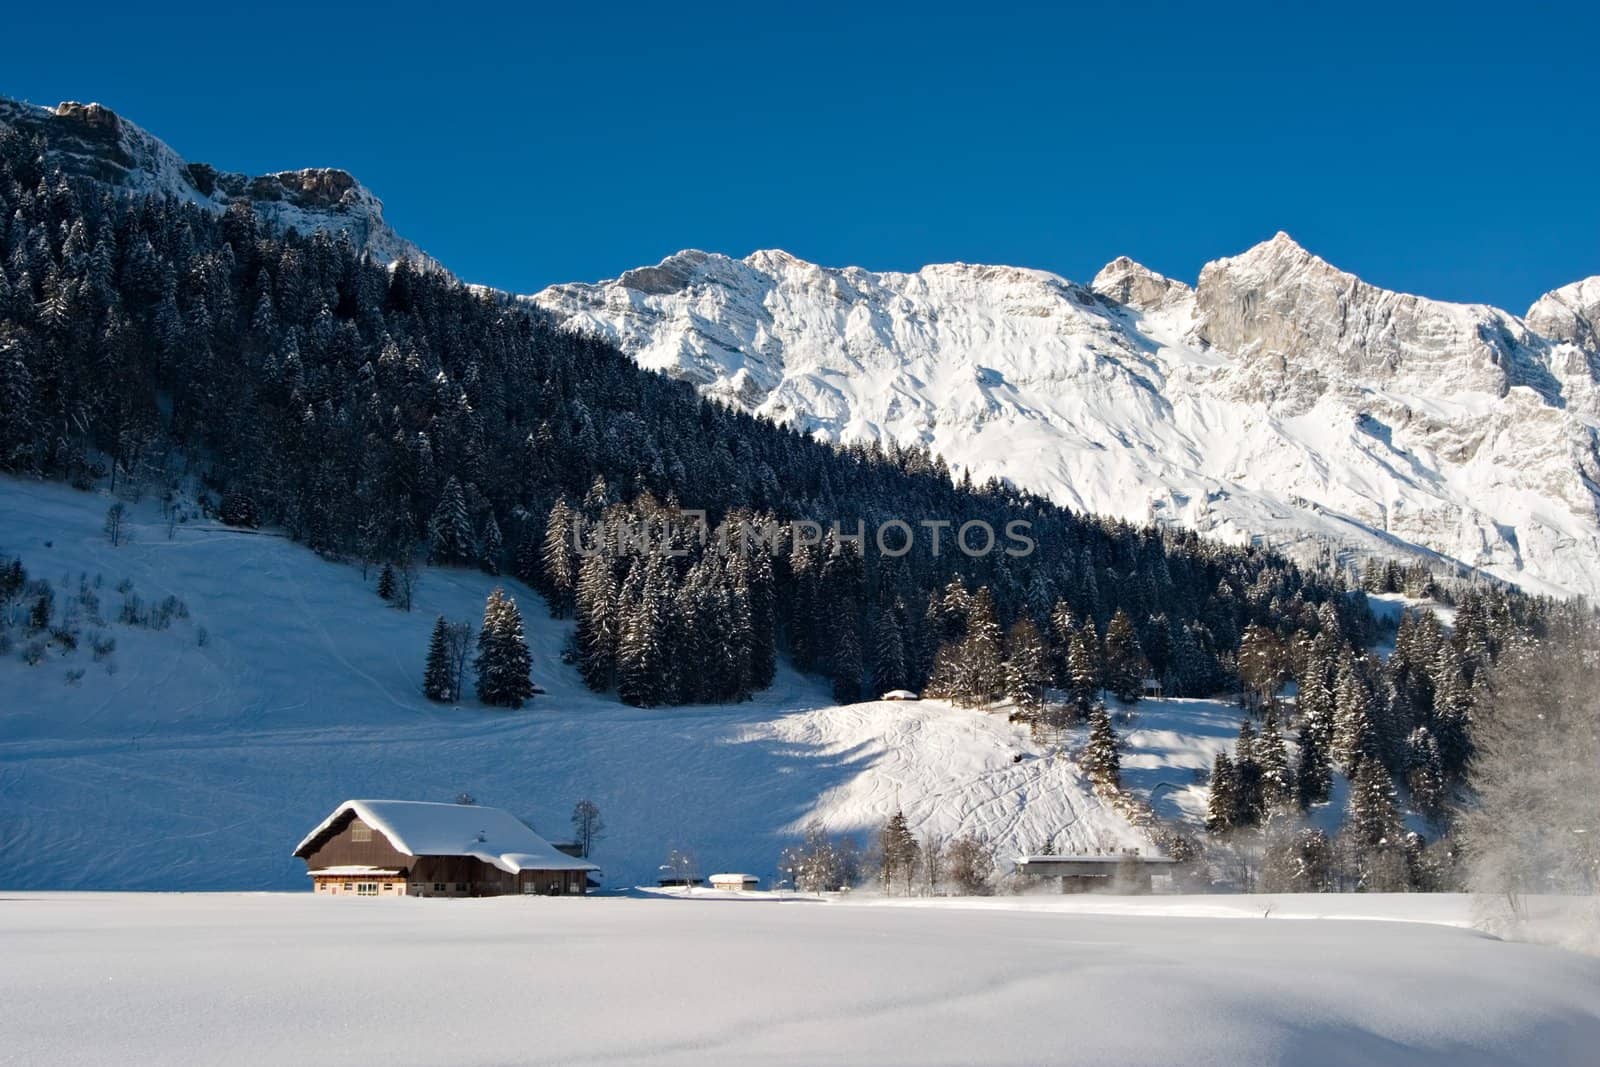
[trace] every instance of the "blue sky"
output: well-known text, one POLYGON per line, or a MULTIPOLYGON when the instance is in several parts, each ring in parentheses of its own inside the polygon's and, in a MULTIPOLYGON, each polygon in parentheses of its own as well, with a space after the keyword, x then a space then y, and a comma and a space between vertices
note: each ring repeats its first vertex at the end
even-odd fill
POLYGON ((380 195, 391 222, 465 278, 518 291, 610 276, 689 246, 737 254, 774 246, 821 263, 899 270, 952 259, 1043 267, 1083 281, 1118 253, 1190 281, 1203 263, 1286 230, 1318 254, 1379 284, 1449 299, 1493 302, 1519 312, 1542 291, 1600 271, 1600 20, 1587 5, 1143 4, 982 5, 844 4, 380 5, 175 5, 151 15, 130 4, 16 5, 8 13, 0 92, 41 103, 97 99, 145 126, 190 158, 249 172, 313 165, 345 166, 380 195))

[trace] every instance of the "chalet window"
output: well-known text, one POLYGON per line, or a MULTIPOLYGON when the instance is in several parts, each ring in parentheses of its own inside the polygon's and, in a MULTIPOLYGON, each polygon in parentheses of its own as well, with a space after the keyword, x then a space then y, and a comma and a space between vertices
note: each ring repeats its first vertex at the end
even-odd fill
POLYGON ((441 893, 446 891, 446 884, 442 883, 433 883, 433 891, 437 893, 441 893))
POLYGON ((352 826, 351 838, 353 842, 370 842, 372 839, 372 831, 371 827, 359 824, 352 826))
POLYGON ((378 895, 378 883, 371 882, 365 883, 357 883, 356 890, 357 895, 374 896, 378 895))

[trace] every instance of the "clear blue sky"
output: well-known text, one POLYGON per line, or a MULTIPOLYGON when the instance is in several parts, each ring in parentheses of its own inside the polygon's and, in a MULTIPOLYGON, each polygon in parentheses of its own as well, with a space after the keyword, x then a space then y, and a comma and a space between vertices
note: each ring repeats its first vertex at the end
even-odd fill
POLYGON ((1329 260, 1388 287, 1523 310, 1542 291, 1600 270, 1600 22, 1589 5, 1230 4, 888 5, 744 3, 381 5, 329 15, 321 5, 169 5, 167 15, 142 14, 134 4, 15 5, 7 11, 0 92, 37 102, 97 99, 152 130, 189 158, 250 172, 314 165, 345 166, 380 195, 391 222, 464 278, 526 293, 556 281, 605 278, 689 246, 737 254, 774 246, 825 264, 900 270, 953 259, 1044 267, 1082 281, 1118 253, 1190 281, 1203 263, 1285 230, 1329 260))

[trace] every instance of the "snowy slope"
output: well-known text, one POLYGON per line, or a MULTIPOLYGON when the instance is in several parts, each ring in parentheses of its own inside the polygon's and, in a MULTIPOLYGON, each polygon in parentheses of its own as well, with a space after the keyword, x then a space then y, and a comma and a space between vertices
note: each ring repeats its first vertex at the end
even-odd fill
MULTIPOLYGON (((304 1059, 308 1032, 320 1057, 336 1062, 747 1064, 769 1062, 848 1064, 1243 1064, 1492 1067, 1589 1065, 1600 1036, 1600 960, 1424 922, 1296 921, 1262 921, 1262 900, 1234 897, 1217 909, 1255 907, 1253 918, 1173 917, 1143 902, 1141 915, 1073 914, 1114 900, 1008 900, 1004 909, 840 906, 807 902, 646 899, 359 900, 276 895, 25 895, 0 903, 0 936, 9 965, 0 969, 0 1055, 22 1063, 279 1063, 304 1059)), ((1432 915, 1440 898, 1383 898, 1368 913, 1385 919, 1432 915)), ((1376 899, 1330 901, 1335 915, 1376 899)), ((1281 910, 1317 913, 1298 897, 1281 910)))
POLYGON ((644 366, 693 382, 706 394, 838 441, 875 440, 927 445, 976 478, 1003 477, 1085 511, 1182 524, 1228 539, 1263 538, 1289 550, 1305 538, 1332 538, 1363 551, 1439 553, 1541 591, 1600 594, 1600 461, 1597 457, 1600 278, 1568 286, 1540 300, 1524 320, 1486 306, 1454 305, 1381 290, 1337 270, 1281 234, 1239 256, 1209 264, 1194 288, 1119 258, 1086 288, 1042 271, 956 263, 905 274, 822 268, 774 250, 739 259, 689 250, 606 283, 555 286, 530 299, 575 328, 612 339, 644 366))
POLYGON ((450 801, 463 791, 529 819, 546 838, 562 839, 573 803, 585 795, 599 803, 609 828, 595 855, 611 886, 653 881, 670 848, 692 849, 705 869, 747 870, 770 880, 780 851, 814 818, 864 845, 899 800, 917 832, 984 831, 1008 857, 1054 834, 1060 847, 1085 849, 1147 843, 1123 818, 1096 801, 1073 762, 1044 754, 1004 718, 929 701, 833 707, 824 687, 785 669, 758 701, 738 705, 639 710, 588 692, 558 657, 570 623, 551 622, 537 596, 513 581, 457 569, 425 570, 413 614, 386 607, 356 567, 329 562, 278 536, 228 530, 202 520, 179 525, 169 541, 155 503, 133 504, 131 540, 114 549, 101 529, 108 499, 57 485, 0 479, 0 553, 21 556, 32 577, 52 580, 61 610, 85 581, 100 600, 101 626, 79 608, 85 642, 93 631, 117 641, 111 657, 97 662, 86 648, 28 667, 16 648, 0 657, 0 885, 9 888, 304 888, 304 864, 289 855, 297 841, 348 796, 450 801), (436 615, 478 620, 486 593, 498 582, 514 593, 527 620, 537 679, 549 692, 521 713, 430 704, 418 692, 428 634, 436 615), (161 631, 117 623, 124 580, 147 607, 171 595, 189 612, 161 631))
POLYGON ((355 245, 383 263, 404 259, 436 265, 409 241, 399 236, 383 219, 381 202, 347 172, 331 168, 313 168, 253 176, 224 172, 203 163, 189 163, 158 138, 102 105, 65 102, 49 109, 0 97, 0 129, 10 128, 44 137, 51 161, 71 175, 95 180, 125 194, 167 196, 219 213, 236 200, 248 201, 261 221, 278 230, 321 231, 348 235, 355 245))

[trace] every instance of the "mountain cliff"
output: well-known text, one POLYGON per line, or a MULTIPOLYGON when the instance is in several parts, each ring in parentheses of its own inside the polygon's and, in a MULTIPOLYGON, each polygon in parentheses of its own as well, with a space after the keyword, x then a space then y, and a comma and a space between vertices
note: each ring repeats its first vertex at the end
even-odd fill
POLYGON ((218 170, 205 163, 189 163, 159 139, 101 104, 65 102, 51 109, 0 97, 0 127, 43 138, 49 161, 71 176, 93 179, 119 192, 143 195, 165 195, 219 212, 235 201, 249 202, 258 217, 278 230, 323 231, 347 234, 356 246, 384 263, 403 258, 433 264, 414 244, 398 235, 383 218, 381 201, 343 169, 314 168, 251 176, 218 170))
POLYGON ((1570 285, 1545 296, 1522 318, 1488 306, 1447 303, 1382 289, 1327 264, 1282 233, 1240 255, 1208 264, 1193 287, 1119 257, 1085 287, 1044 271, 955 263, 904 273, 822 268, 775 250, 741 259, 689 250, 607 282, 555 286, 530 298, 571 327, 611 339, 643 365, 693 383, 708 395, 836 441, 875 440, 927 445, 976 479, 1000 477, 1086 511, 1175 523, 1234 540, 1261 538, 1285 548, 1330 537, 1356 550, 1436 554, 1542 591, 1600 595, 1600 392, 1600 277, 1570 285))

